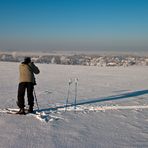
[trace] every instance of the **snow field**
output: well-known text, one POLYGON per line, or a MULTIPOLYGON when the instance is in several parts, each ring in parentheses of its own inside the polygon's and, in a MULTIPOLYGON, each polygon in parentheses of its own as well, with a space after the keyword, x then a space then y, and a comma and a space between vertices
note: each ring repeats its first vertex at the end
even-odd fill
POLYGON ((0 147, 9 148, 37 148, 42 147, 59 148, 99 148, 97 147, 106 148, 115 148, 148 147, 148 120, 147 116, 148 112, 148 88, 147 90, 148 82, 148 67, 143 66, 141 67, 137 66, 129 67, 105 67, 73 66, 59 65, 37 64, 41 71, 40 75, 36 76, 37 82, 38 85, 35 88, 40 109, 40 113, 43 113, 43 116, 35 116, 31 115, 25 116, 21 116, 9 115, 3 112, 5 108, 17 108, 16 102, 18 79, 18 67, 19 63, 0 62, 0 108, 1 108, 0 115, 0 147), (77 106, 76 110, 70 105, 74 103, 74 83, 71 85, 68 106, 66 113, 64 108, 67 95, 68 83, 69 79, 75 80, 74 79, 79 78, 78 85, 78 89, 77 106), (47 122, 44 121, 48 118, 47 122))

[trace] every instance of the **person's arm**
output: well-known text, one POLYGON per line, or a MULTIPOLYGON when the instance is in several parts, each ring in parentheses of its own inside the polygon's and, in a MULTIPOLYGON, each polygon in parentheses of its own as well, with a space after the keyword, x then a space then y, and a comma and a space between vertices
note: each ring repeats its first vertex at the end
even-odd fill
POLYGON ((39 74, 40 72, 37 66, 32 62, 28 64, 31 68, 32 72, 36 74, 39 74))

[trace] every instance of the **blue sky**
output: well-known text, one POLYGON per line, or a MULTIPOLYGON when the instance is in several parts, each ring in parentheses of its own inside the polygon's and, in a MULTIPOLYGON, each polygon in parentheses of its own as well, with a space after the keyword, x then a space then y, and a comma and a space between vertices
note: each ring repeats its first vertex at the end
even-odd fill
POLYGON ((148 51, 148 0, 0 0, 0 49, 28 50, 79 50, 98 51, 102 50, 111 51, 115 50, 120 51, 148 51))

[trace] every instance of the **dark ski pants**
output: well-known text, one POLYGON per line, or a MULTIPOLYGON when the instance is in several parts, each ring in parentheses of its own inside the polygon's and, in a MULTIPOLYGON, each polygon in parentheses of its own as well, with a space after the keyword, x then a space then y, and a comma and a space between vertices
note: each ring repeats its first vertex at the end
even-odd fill
POLYGON ((24 99, 25 95, 25 91, 27 90, 28 105, 32 107, 33 107, 34 103, 34 98, 33 93, 34 87, 33 83, 29 82, 22 82, 20 83, 19 84, 18 89, 17 104, 19 108, 24 108, 25 106, 25 97, 24 99))

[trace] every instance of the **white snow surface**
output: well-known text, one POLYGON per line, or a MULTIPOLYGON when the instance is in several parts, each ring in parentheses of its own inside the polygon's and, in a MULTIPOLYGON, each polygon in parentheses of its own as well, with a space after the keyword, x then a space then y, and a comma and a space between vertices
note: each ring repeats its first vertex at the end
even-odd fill
MULTIPOLYGON (((35 90, 39 106, 39 111, 35 105, 36 114, 20 115, 7 114, 4 108, 18 109, 16 104, 17 98, 18 76, 18 69, 19 63, 4 62, 0 62, 0 148, 147 148, 148 146, 148 67, 144 66, 122 67, 71 66, 64 65, 36 64, 40 69, 41 73, 36 77, 37 81, 37 86, 35 86, 35 90), (75 78, 78 78, 76 110, 73 105, 75 99, 75 78), (68 94, 68 88, 70 86, 69 100, 66 110, 65 105, 68 94), (73 83, 69 85, 71 79, 73 83)), ((26 108, 28 107, 26 97, 26 108)))

